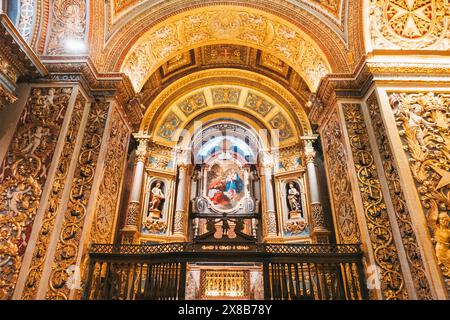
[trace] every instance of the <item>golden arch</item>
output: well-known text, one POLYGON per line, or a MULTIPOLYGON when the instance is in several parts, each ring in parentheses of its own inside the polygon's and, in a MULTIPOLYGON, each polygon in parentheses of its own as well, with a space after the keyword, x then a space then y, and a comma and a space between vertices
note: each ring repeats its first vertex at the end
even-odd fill
MULTIPOLYGON (((164 117, 176 103, 198 91, 205 88, 222 87, 226 86, 231 87, 240 87, 247 92, 254 92, 266 99, 279 109, 288 120, 293 130, 298 127, 296 136, 312 134, 312 128, 304 108, 294 96, 284 87, 268 77, 248 71, 224 68, 218 69, 200 71, 189 75, 175 82, 162 91, 153 101, 147 109, 143 118, 139 131, 142 133, 150 133, 154 127, 156 129, 164 117)), ((198 112, 214 109, 214 106, 210 103, 209 108, 203 108, 198 112)), ((262 122, 269 122, 271 113, 265 118, 261 118, 262 122)), ((195 116, 185 117, 183 122, 187 122, 195 116)), ((233 106, 236 110, 243 110, 239 105, 233 106)), ((242 97, 240 103, 242 107, 244 102, 242 97)), ((233 107, 229 103, 227 107, 233 107)), ((228 104, 221 104, 223 106, 228 104)))
POLYGON ((153 27, 148 31, 135 43, 126 56, 120 70, 128 75, 136 91, 140 91, 143 85, 152 73, 163 63, 171 59, 184 50, 207 45, 222 43, 245 45, 266 51, 288 64, 299 73, 308 85, 311 91, 315 91, 322 77, 331 72, 331 67, 325 55, 318 45, 304 32, 294 25, 276 16, 260 10, 235 6, 211 6, 192 10, 178 14, 153 27))

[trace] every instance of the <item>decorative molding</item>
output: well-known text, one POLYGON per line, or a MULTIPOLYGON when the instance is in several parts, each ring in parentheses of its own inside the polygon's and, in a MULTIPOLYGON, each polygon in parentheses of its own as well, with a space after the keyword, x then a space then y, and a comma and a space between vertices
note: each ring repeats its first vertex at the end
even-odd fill
POLYGON ((80 152, 78 157, 78 161, 71 187, 68 206, 64 214, 64 218, 57 244, 52 266, 52 270, 49 279, 49 287, 46 295, 46 299, 58 300, 59 299, 67 300, 71 289, 66 285, 69 277, 66 269, 72 265, 76 265, 79 252, 80 239, 87 213, 87 208, 91 194, 93 181, 97 167, 97 163, 104 133, 110 103, 93 103, 89 114, 80 152))
POLYGON ((398 252, 394 242, 393 234, 386 206, 372 152, 366 127, 360 104, 344 104, 342 107, 347 128, 354 164, 364 208, 367 226, 376 264, 380 270, 381 290, 386 300, 408 299, 408 294, 401 268, 398 252))
POLYGON ((431 292, 430 285, 425 273, 425 268, 411 219, 409 210, 401 186, 400 179, 386 133, 386 128, 381 117, 382 108, 379 105, 375 90, 368 98, 366 102, 372 122, 380 156, 394 209, 398 226, 400 231, 404 249, 405 250, 415 290, 417 294, 417 298, 423 300, 428 300, 433 298, 431 292))
POLYGON ((41 225, 33 254, 32 260, 28 271, 24 289, 22 293, 22 299, 27 300, 35 299, 42 274, 50 240, 54 230, 55 221, 58 213, 61 211, 61 202, 69 177, 69 171, 78 134, 82 119, 83 113, 85 109, 86 101, 83 96, 79 93, 76 99, 69 126, 64 142, 63 149, 59 159, 55 176, 52 183, 52 188, 50 192, 50 196, 47 202, 44 218, 41 225))
POLYGON ((72 91, 72 88, 33 88, 27 101, 8 151, 0 168, 0 228, 2 232, 0 238, 0 299, 8 299, 12 295, 22 261, 22 257, 28 244, 35 216, 37 212, 51 162, 72 91))
POLYGON ((334 211, 335 221, 335 225, 338 241, 340 243, 348 244, 361 243, 361 238, 359 229, 349 173, 347 168, 347 164, 349 160, 345 150, 343 133, 341 128, 337 111, 335 110, 331 115, 324 127, 321 133, 325 155, 326 165, 328 172, 329 187, 334 211))

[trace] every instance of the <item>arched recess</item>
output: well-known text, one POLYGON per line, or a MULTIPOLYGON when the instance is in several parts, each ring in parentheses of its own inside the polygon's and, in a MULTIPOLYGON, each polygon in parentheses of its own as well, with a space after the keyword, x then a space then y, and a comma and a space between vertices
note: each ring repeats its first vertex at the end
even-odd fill
MULTIPOLYGON (((253 72, 228 68, 219 68, 221 69, 204 70, 187 75, 169 86, 158 95, 147 108, 140 127, 140 132, 148 134, 157 130, 171 112, 176 109, 175 115, 183 115, 181 105, 189 104, 189 99, 193 99, 200 92, 206 92, 205 97, 200 104, 200 108, 194 104, 192 115, 185 115, 172 122, 179 128, 183 128, 182 123, 187 123, 202 112, 225 107, 229 109, 246 111, 268 124, 278 112, 288 121, 293 135, 296 139, 301 135, 312 134, 311 125, 304 108, 294 96, 283 86, 267 77, 253 72), (226 103, 220 102, 214 103, 213 95, 215 89, 236 88, 239 92, 239 97, 236 103, 226 103), (249 107, 249 94, 266 101, 265 103, 272 106, 270 111, 263 117, 249 107)), ((169 138, 170 143, 174 144, 173 139, 169 138)))

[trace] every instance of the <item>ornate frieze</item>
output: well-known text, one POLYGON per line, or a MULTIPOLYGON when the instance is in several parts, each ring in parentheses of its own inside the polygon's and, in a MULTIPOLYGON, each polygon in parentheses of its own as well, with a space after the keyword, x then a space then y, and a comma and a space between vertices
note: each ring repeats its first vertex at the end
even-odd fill
POLYGON ((435 246, 437 259, 447 283, 450 281, 450 251, 449 247, 450 237, 450 135, 449 127, 450 119, 450 94, 433 92, 419 93, 391 93, 390 101, 410 167, 428 224, 432 239, 435 246))
POLYGON ((239 101, 241 90, 240 88, 226 87, 222 87, 218 88, 215 88, 211 89, 212 96, 213 100, 214 105, 221 104, 226 104, 237 105, 239 101))
POLYGON ((291 171, 303 169, 301 156, 302 150, 300 145, 296 144, 296 145, 291 146, 280 149, 278 155, 278 163, 277 170, 278 172, 291 171))
POLYGON ((103 176, 99 189, 99 195, 97 198, 93 222, 91 229, 90 243, 112 243, 114 235, 115 222, 117 218, 117 208, 120 197, 120 190, 123 173, 124 164, 126 160, 128 143, 129 130, 115 107, 111 116, 111 127, 108 140, 108 148, 106 152, 106 156, 104 166, 105 170, 103 176))
POLYGON ((450 16, 450 3, 446 0, 371 0, 369 9, 370 15, 370 32, 373 49, 422 49, 445 50, 449 50, 450 40, 449 20, 450 16))
POLYGON ((347 244, 360 243, 360 234, 358 226, 358 222, 356 216, 356 210, 353 197, 351 184, 347 167, 348 159, 343 142, 343 134, 340 126, 337 112, 335 111, 331 115, 322 132, 321 136, 323 140, 323 144, 328 172, 329 185, 334 208, 335 221, 335 225, 339 242, 347 244))
POLYGON ((83 96, 79 93, 77 97, 69 126, 64 142, 64 146, 61 154, 59 160, 46 208, 45 213, 36 243, 33 255, 27 276, 27 278, 22 295, 22 299, 35 299, 39 283, 41 278, 49 243, 52 236, 56 218, 61 206, 61 202, 67 181, 72 157, 75 148, 76 140, 81 122, 86 102, 83 96))
POLYGON ((98 102, 92 104, 82 142, 81 150, 80 150, 69 196, 69 202, 66 210, 64 213, 64 218, 59 237, 52 266, 52 270, 49 280, 49 288, 46 295, 46 299, 67 299, 70 289, 67 285, 68 277, 67 268, 76 264, 79 252, 80 239, 83 228, 95 173, 97 166, 97 162, 101 146, 110 103, 98 102))
POLYGON ((281 112, 278 112, 269 122, 270 124, 273 129, 278 131, 278 136, 281 142, 282 141, 289 139, 293 134, 292 129, 288 121, 285 117, 281 112))
POLYGON ((149 148, 150 149, 149 154, 149 159, 148 164, 149 168, 160 170, 166 170, 164 171, 170 170, 170 171, 174 170, 174 161, 175 151, 170 147, 164 146, 154 143, 152 143, 149 148))
POLYGON ((372 122, 377 143, 386 179, 394 209, 398 226, 400 230, 402 242, 406 253, 414 285, 418 299, 432 299, 430 287, 428 280, 425 274, 425 269, 422 256, 419 248, 411 219, 410 214, 400 182, 400 177, 397 170, 392 152, 390 148, 385 126, 381 117, 381 110, 378 103, 377 97, 374 91, 366 102, 369 110, 372 122))
POLYGON ((76 54, 83 53, 87 50, 84 48, 77 48, 85 43, 87 30, 87 19, 89 4, 86 3, 86 0, 53 0, 51 6, 51 25, 48 37, 46 52, 49 55, 76 54))
POLYGON ((206 99, 203 92, 198 92, 188 97, 178 104, 178 106, 185 115, 186 116, 188 116, 197 111, 208 106, 207 105, 206 99))
POLYGON ((364 208, 364 213, 376 264, 380 270, 381 290, 385 299, 389 300, 396 299, 408 299, 408 293, 406 289, 405 282, 402 272, 397 249, 394 242, 393 233, 388 214, 371 147, 367 130, 361 108, 360 104, 344 104, 343 110, 349 138, 354 164, 364 208))
POLYGON ((39 206, 42 193, 54 152, 71 94, 73 88, 33 88, 31 92, 4 160, 0 168, 0 299, 7 299, 11 297, 21 264, 23 255, 26 249, 36 213, 39 206))

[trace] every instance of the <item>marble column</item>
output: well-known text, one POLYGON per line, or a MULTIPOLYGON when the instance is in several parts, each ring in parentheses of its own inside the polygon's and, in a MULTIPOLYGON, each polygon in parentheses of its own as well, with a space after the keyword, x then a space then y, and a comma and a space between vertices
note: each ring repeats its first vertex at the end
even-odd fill
POLYGON ((316 169, 315 162, 316 153, 312 144, 312 140, 305 140, 305 159, 308 177, 308 182, 311 204, 313 228, 313 237, 317 243, 329 243, 329 232, 324 214, 323 209, 320 198, 319 186, 318 182, 316 169))
POLYGON ((180 164, 178 167, 178 176, 177 195, 175 211, 174 224, 173 234, 178 235, 184 236, 184 231, 185 227, 184 224, 185 218, 184 220, 185 214, 185 198, 188 180, 187 178, 189 166, 185 164, 180 164))
POLYGON ((139 214, 141 207, 141 197, 145 166, 145 162, 147 157, 147 138, 142 138, 136 137, 139 143, 136 153, 134 173, 133 181, 130 193, 129 201, 125 223, 125 227, 121 230, 122 232, 122 242, 127 243, 132 243, 135 236, 138 230, 139 220, 139 214))
POLYGON ((266 237, 276 237, 278 233, 277 230, 277 226, 274 197, 274 192, 272 184, 273 164, 265 164, 263 167, 263 173, 265 185, 266 214, 266 220, 267 218, 266 227, 267 232, 266 237))

